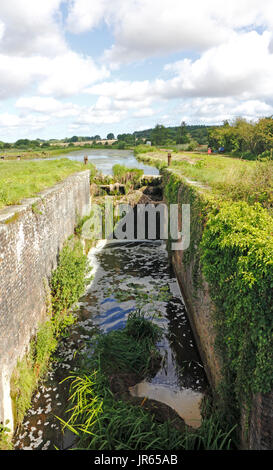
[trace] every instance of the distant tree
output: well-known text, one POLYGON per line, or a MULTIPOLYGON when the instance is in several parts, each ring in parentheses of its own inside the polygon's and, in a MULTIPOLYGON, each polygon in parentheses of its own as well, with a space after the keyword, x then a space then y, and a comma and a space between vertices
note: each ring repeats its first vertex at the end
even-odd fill
POLYGON ((110 140, 114 140, 115 138, 114 134, 113 133, 109 133, 107 136, 107 139, 110 140))
POLYGON ((119 141, 117 147, 119 149, 125 149, 126 146, 126 142, 122 141, 119 141))
POLYGON ((153 130, 152 129, 151 135, 152 143, 156 145, 163 145, 166 141, 168 137, 168 132, 164 125, 157 124, 153 130))
POLYGON ((182 121, 177 133, 176 142, 178 144, 185 144, 190 142, 190 136, 187 131, 186 121, 182 121))

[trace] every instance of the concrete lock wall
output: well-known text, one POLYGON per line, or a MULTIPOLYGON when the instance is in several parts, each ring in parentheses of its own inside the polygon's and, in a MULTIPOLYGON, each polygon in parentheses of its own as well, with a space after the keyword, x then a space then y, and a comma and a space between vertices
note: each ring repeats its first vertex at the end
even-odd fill
POLYGON ((38 324, 45 318, 46 310, 47 287, 52 271, 56 268, 58 255, 64 243, 69 236, 73 234, 75 226, 80 218, 90 213, 90 175, 89 170, 74 174, 53 187, 42 192, 36 198, 23 200, 19 206, 12 206, 0 211, 0 422, 4 423, 9 420, 8 426, 13 432, 13 424, 12 407, 10 395, 10 378, 19 358, 25 354, 31 339, 37 330, 38 324))

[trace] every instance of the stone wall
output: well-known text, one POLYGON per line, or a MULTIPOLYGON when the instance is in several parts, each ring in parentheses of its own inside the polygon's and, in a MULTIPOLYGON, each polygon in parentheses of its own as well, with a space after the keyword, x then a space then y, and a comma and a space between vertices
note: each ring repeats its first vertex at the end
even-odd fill
POLYGON ((52 271, 56 268, 58 255, 68 237, 73 234, 75 226, 80 218, 90 213, 90 194, 89 171, 84 171, 73 175, 55 186, 40 193, 36 198, 23 200, 19 206, 12 206, 0 211, 0 423, 9 420, 9 428, 13 429, 13 423, 10 393, 10 378, 18 359, 24 355, 31 339, 46 314, 46 295, 48 283, 52 271))

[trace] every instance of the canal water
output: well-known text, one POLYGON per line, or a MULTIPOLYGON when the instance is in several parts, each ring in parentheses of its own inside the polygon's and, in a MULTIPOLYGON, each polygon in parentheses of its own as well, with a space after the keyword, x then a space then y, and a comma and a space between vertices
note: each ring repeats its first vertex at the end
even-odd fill
POLYGON ((207 381, 187 317, 185 306, 176 278, 171 265, 165 243, 157 241, 118 242, 114 240, 108 243, 101 241, 88 254, 94 277, 80 301, 77 309, 78 321, 72 328, 68 337, 63 339, 57 352, 57 358, 47 376, 33 396, 32 405, 27 414, 21 427, 17 431, 14 438, 15 449, 67 449, 76 444, 76 436, 69 431, 62 432, 62 426, 58 418, 67 419, 68 382, 60 383, 62 379, 70 375, 75 366, 75 358, 83 352, 90 353, 90 334, 98 331, 105 333, 125 326, 127 317, 132 310, 139 308, 163 328, 164 336, 158 345, 163 359, 160 370, 152 379, 143 382, 130 389, 132 395, 150 398, 160 401, 172 407, 191 427, 199 427, 201 422, 200 403, 207 385, 207 381))
MULTIPOLYGON (((97 169, 105 175, 111 175, 113 165, 117 164, 124 165, 129 168, 136 168, 144 170, 144 174, 149 175, 158 175, 159 171, 154 167, 150 166, 138 161, 135 157, 132 150, 98 149, 85 149, 78 151, 70 151, 72 152, 59 156, 51 157, 46 160, 54 160, 64 158, 71 160, 79 161, 83 162, 84 156, 87 155, 89 162, 95 165, 97 169)), ((43 159, 36 159, 32 161, 38 161, 43 159)))

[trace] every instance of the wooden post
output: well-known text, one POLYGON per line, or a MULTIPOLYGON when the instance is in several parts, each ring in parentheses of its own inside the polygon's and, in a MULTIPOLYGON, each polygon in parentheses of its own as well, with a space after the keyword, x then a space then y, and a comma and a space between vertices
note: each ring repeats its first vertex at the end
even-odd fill
POLYGON ((172 165, 171 164, 171 160, 172 156, 171 153, 168 153, 168 166, 172 165))
POLYGON ((84 156, 84 164, 87 165, 88 161, 88 156, 84 156))

